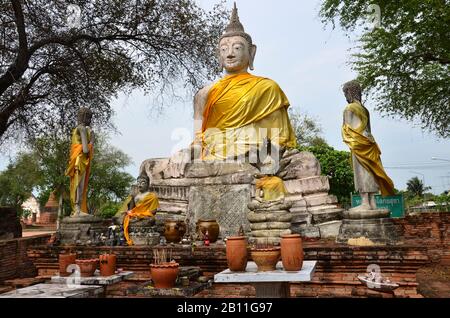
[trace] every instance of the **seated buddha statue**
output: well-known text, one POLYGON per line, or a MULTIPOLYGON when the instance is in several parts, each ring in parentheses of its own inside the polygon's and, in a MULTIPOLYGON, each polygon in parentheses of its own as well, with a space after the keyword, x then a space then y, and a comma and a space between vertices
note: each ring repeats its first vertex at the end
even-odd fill
POLYGON ((256 153, 263 145, 264 140, 270 139, 272 143, 280 148, 294 148, 297 144, 295 134, 290 122, 288 114, 289 100, 276 82, 270 79, 250 74, 248 70, 254 70, 253 65, 257 48, 250 35, 246 33, 239 19, 237 9, 235 4, 229 24, 219 41, 218 48, 220 68, 225 69, 225 76, 216 82, 199 90, 194 99, 194 141, 189 149, 184 149, 171 157, 164 175, 178 178, 183 176, 183 170, 188 162, 194 159, 221 161, 230 159, 241 158, 252 152, 256 153))
POLYGON ((194 145, 201 146, 201 157, 206 160, 220 160, 239 157, 248 152, 260 148, 267 137, 273 144, 282 147, 292 148, 296 146, 296 138, 288 116, 289 101, 277 83, 270 79, 249 74, 248 69, 253 70, 253 65, 257 48, 253 43, 250 35, 246 33, 239 19, 235 3, 232 13, 231 20, 219 41, 218 50, 220 67, 225 70, 225 76, 216 82, 201 89, 196 95, 194 101, 194 122, 195 138, 194 145))

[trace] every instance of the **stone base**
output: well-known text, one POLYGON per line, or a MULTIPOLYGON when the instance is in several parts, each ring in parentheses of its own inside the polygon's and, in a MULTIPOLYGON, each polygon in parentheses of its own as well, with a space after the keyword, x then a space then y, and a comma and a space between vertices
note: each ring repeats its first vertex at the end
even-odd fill
POLYGON ((72 244, 87 245, 93 236, 102 233, 106 236, 108 233, 108 226, 111 224, 105 224, 105 220, 91 215, 86 216, 74 217, 68 217, 64 218, 61 222, 59 231, 61 244, 72 244))
POLYGON ((344 215, 343 213, 345 219, 372 219, 389 218, 390 216, 390 211, 386 209, 366 210, 353 210, 349 210, 344 212, 344 215))
POLYGON ((399 235, 396 227, 392 219, 388 218, 380 218, 376 219, 344 219, 340 228, 338 237, 336 239, 336 243, 348 243, 348 239, 356 239, 364 237, 375 244, 383 244, 392 245, 398 243, 399 235))

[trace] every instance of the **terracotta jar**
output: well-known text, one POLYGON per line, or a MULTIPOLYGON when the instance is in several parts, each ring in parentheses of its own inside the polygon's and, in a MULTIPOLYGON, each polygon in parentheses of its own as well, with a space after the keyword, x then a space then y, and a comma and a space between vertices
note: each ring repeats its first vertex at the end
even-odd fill
POLYGON ((247 262, 247 244, 246 237, 242 236, 236 236, 234 237, 228 237, 226 243, 226 255, 227 259, 228 267, 231 271, 242 272, 246 270, 247 262))
POLYGON ((251 256, 253 260, 256 264, 258 268, 258 271, 272 271, 276 269, 276 265, 280 257, 280 247, 275 247, 271 248, 251 249, 251 256))
POLYGON ((286 271, 300 271, 302 267, 303 263, 304 256, 301 236, 298 234, 292 234, 290 235, 282 235, 281 244, 281 254, 282 262, 283 266, 286 271))
POLYGON ((100 271, 100 275, 103 276, 111 276, 115 274, 116 268, 116 255, 112 254, 105 254, 99 256, 100 271))
POLYGON ((167 241, 170 242, 175 243, 179 243, 186 232, 186 225, 184 221, 176 220, 166 220, 165 223, 165 228, 164 235, 167 241))
POLYGON ((100 259, 87 259, 83 260, 76 260, 76 264, 78 265, 80 269, 81 277, 90 277, 94 276, 94 274, 98 266, 99 260, 100 259))
POLYGON ((76 260, 76 253, 70 253, 66 254, 60 254, 59 257, 59 273, 61 277, 66 277, 70 275, 71 273, 67 271, 68 266, 72 264, 75 264, 76 260))
POLYGON ((172 288, 175 284, 179 271, 179 263, 164 263, 162 264, 151 264, 150 267, 151 277, 155 288, 172 288))
POLYGON ((204 239, 203 238, 207 231, 208 231, 208 236, 210 243, 213 243, 217 241, 219 234, 220 230, 219 225, 216 220, 198 220, 197 223, 197 232, 200 237, 200 239, 204 239))

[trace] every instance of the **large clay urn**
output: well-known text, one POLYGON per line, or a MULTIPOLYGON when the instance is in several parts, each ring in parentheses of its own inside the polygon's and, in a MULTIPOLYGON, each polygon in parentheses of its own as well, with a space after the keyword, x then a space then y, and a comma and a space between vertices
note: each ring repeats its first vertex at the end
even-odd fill
POLYGON ((281 244, 281 254, 282 262, 283 266, 286 271, 300 271, 302 267, 303 263, 304 256, 301 236, 298 234, 292 234, 290 235, 282 235, 281 244))
POLYGON ((219 234, 220 230, 219 225, 216 220, 198 220, 197 223, 197 232, 202 240, 203 238, 207 231, 208 232, 208 236, 210 243, 213 243, 217 241, 219 234))
POLYGON ((184 221, 176 220, 166 220, 165 223, 165 228, 164 235, 167 241, 173 243, 179 243, 183 237, 186 232, 186 225, 184 221))
POLYGON ((71 273, 72 272, 67 272, 67 269, 69 265, 77 263, 76 262, 76 253, 69 253, 67 254, 60 254, 59 257, 59 273, 61 277, 66 277, 70 275, 71 273))
POLYGON ((111 276, 115 274, 116 268, 116 255, 112 254, 105 254, 99 256, 100 270, 100 275, 103 276, 111 276))
POLYGON ((158 264, 151 264, 150 267, 151 277, 155 288, 172 288, 175 284, 179 271, 179 264, 174 262, 158 264))
POLYGON ((276 266, 278 261, 280 257, 280 247, 273 247, 271 248, 260 248, 251 250, 251 256, 253 260, 256 264, 259 271, 272 271, 276 270, 276 266))
POLYGON ((84 260, 76 260, 76 264, 78 265, 80 269, 81 277, 93 277, 96 270, 98 266, 99 260, 100 259, 86 259, 84 260))
POLYGON ((246 270, 247 262, 247 242, 246 237, 242 236, 236 236, 234 237, 228 237, 226 243, 226 254, 228 266, 229 269, 234 272, 242 272, 246 270))

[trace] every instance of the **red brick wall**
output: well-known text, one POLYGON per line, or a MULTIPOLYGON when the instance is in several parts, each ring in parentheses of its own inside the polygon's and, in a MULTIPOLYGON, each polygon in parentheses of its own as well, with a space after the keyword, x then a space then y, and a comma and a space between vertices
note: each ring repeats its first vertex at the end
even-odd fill
POLYGON ((57 214, 53 213, 45 212, 41 212, 38 222, 40 224, 55 224, 57 220, 57 214))
POLYGON ((45 244, 51 236, 49 235, 39 235, 39 236, 6 240, 0 241, 0 284, 5 280, 16 278, 32 277, 36 276, 37 272, 36 268, 33 263, 27 256, 27 250, 30 245, 45 244))

